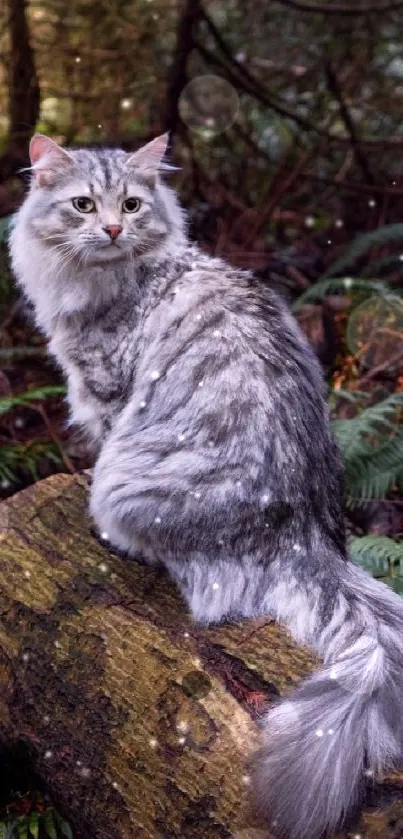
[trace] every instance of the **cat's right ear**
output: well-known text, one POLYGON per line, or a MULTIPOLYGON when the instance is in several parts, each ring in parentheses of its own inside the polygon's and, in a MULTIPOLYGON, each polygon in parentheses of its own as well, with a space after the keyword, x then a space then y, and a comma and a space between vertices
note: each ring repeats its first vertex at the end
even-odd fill
POLYGON ((31 163, 31 168, 38 186, 45 186, 53 184, 57 179, 58 175, 65 172, 74 163, 71 155, 52 140, 46 136, 41 134, 35 134, 32 138, 30 144, 29 151, 31 163))

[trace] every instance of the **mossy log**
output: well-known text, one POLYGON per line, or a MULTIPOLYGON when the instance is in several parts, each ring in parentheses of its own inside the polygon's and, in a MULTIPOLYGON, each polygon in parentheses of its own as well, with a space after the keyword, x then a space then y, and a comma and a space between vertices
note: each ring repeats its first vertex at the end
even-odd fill
MULTIPOLYGON (((76 839, 266 839, 268 834, 254 818, 250 805, 247 760, 258 741, 258 718, 274 697, 288 691, 316 665, 312 655, 295 645, 284 630, 269 621, 246 621, 241 624, 206 628, 192 625, 181 598, 164 573, 111 554, 92 535, 86 511, 88 477, 58 475, 20 493, 2 505, 0 512, 0 742, 9 746, 16 742, 25 743, 37 771, 56 805, 73 826, 76 839)), ((369 804, 345 836, 359 834, 365 839, 388 839, 403 835, 403 775, 393 775, 371 791, 369 804)))

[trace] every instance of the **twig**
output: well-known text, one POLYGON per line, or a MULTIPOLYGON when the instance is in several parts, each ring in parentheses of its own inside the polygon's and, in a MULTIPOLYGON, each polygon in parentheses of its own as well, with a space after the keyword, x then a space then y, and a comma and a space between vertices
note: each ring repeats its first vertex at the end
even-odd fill
POLYGON ((353 150, 356 161, 364 176, 364 179, 370 184, 374 184, 374 178, 364 152, 359 143, 359 138, 349 109, 344 99, 343 93, 335 70, 331 62, 328 58, 325 62, 325 73, 329 90, 333 95, 338 103, 341 117, 348 133, 350 137, 353 150))
POLYGON ((300 155, 301 156, 294 168, 291 171, 287 178, 281 181, 279 188, 269 202, 267 206, 259 215, 257 222, 253 227, 247 239, 244 243, 244 247, 245 247, 252 243, 258 232, 264 224, 268 222, 274 210, 284 195, 292 185, 298 178, 303 167, 311 154, 309 150, 300 155))
MULTIPOLYGON (((284 104, 271 96, 255 76, 234 58, 230 49, 215 25, 203 9, 203 18, 206 23, 218 46, 226 60, 214 54, 196 39, 194 45, 207 62, 224 70, 228 78, 237 89, 242 89, 262 104, 270 108, 280 115, 291 120, 305 130, 315 133, 331 142, 345 145, 351 143, 351 137, 345 137, 335 134, 292 111, 284 104)), ((399 138, 390 138, 383 140, 357 140, 356 145, 369 151, 403 148, 403 140, 399 138)), ((264 155, 261 149, 259 154, 264 155)))
POLYGON ((48 433, 58 450, 63 463, 69 472, 73 474, 77 471, 68 456, 65 452, 63 447, 54 430, 45 410, 43 406, 32 403, 27 403, 30 408, 38 412, 41 416, 46 426, 48 433))
POLYGON ((395 10, 403 7, 403 0, 389 0, 387 3, 367 6, 362 6, 346 5, 338 3, 325 6, 317 3, 297 2, 297 0, 275 0, 283 5, 298 11, 304 11, 323 14, 340 14, 350 16, 354 16, 366 14, 383 13, 395 10))
POLYGON ((365 382, 369 381, 392 365, 394 363, 403 359, 403 350, 401 350, 390 358, 372 368, 368 373, 363 376, 359 378, 358 382, 360 385, 365 382))

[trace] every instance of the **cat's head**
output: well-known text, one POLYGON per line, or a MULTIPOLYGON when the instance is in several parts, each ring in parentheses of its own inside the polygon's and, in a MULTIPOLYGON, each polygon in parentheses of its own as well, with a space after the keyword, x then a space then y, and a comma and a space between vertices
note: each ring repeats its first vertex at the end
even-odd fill
POLYGON ((138 257, 154 253, 166 242, 182 235, 183 219, 174 195, 160 180, 158 172, 164 168, 163 159, 167 145, 167 135, 159 137, 132 154, 114 149, 91 149, 65 150, 44 135, 36 134, 30 142, 30 155, 33 175, 25 215, 31 233, 47 247, 58 253, 63 260, 78 259, 83 265, 108 263, 131 256, 138 257))

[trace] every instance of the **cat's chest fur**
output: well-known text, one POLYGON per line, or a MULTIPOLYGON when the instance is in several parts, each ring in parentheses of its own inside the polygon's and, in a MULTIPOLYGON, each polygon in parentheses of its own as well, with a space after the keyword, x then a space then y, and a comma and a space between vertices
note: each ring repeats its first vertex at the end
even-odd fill
POLYGON ((113 307, 91 318, 69 318, 53 338, 50 347, 67 374, 68 380, 68 399, 70 408, 71 422, 82 427, 89 438, 96 444, 101 443, 117 415, 127 402, 132 386, 136 356, 137 316, 136 308, 127 300, 123 318, 122 306, 113 307))

